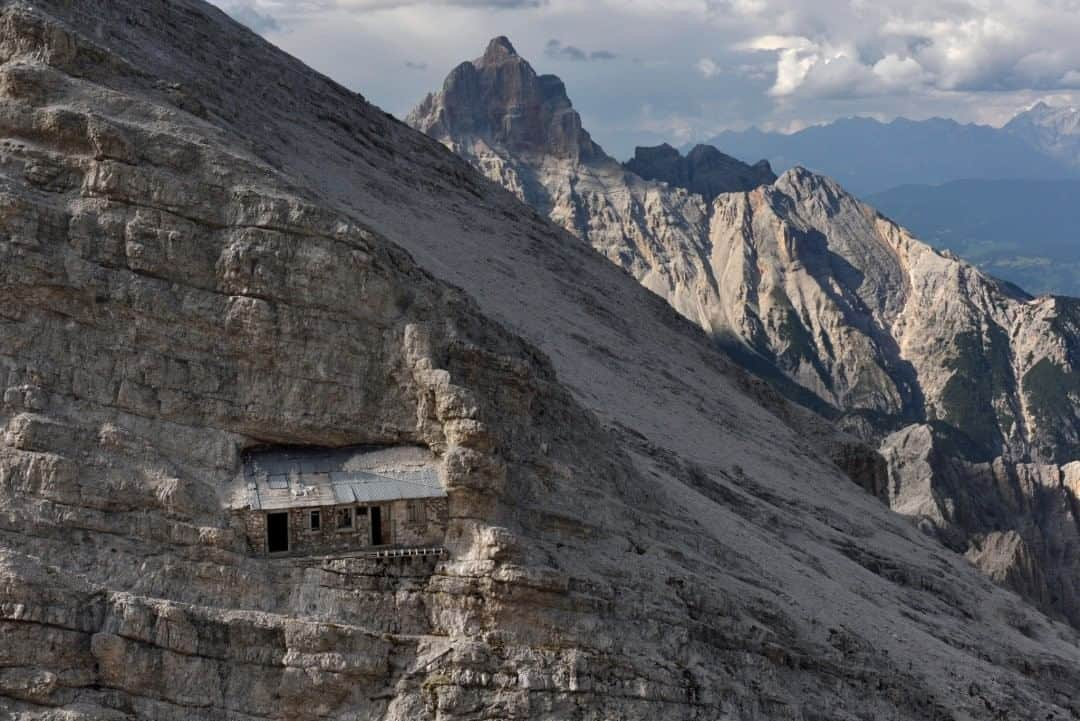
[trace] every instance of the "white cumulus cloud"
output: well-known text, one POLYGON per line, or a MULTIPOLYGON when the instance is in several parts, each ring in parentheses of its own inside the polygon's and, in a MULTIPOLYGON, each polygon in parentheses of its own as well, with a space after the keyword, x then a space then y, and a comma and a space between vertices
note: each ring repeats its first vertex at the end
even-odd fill
MULTIPOLYGON (((751 34, 760 23, 763 32, 732 44, 733 51, 774 53, 776 77, 770 92, 773 96, 847 97, 932 91, 989 91, 1073 88, 1080 65, 1080 5, 1074 0, 948 0, 940 3, 923 0, 821 0, 817 1, 761 0, 769 4, 773 23, 764 23, 748 17, 744 29, 751 34)), ((754 15, 768 17, 769 11, 754 15)))

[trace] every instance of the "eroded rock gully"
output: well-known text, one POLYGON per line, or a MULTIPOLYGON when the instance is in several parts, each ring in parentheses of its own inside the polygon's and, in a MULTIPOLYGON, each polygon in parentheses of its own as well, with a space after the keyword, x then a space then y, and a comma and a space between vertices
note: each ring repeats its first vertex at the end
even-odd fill
POLYGON ((202 2, 6 2, 0 12, 0 428, 0 715, 21 719, 645 719, 1068 718, 1076 715, 1078 645, 1071 629, 1046 619, 899 520, 841 474, 825 452, 835 432, 773 398, 766 410, 748 382, 696 332, 622 273, 519 205, 429 141, 284 55, 202 2), (266 558, 250 552, 220 498, 221 482, 236 474, 242 449, 258 444, 422 444, 440 456, 451 508, 446 557, 407 564, 352 558, 266 558))

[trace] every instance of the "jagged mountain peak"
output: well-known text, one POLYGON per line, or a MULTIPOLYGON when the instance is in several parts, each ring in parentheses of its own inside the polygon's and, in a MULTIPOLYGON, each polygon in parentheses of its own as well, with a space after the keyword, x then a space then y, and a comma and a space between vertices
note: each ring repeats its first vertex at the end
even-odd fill
MULTIPOLYGON (((405 122, 465 154, 493 151, 496 155, 527 156, 598 164, 610 172, 619 164, 592 141, 570 99, 563 81, 553 74, 538 74, 527 60, 519 55, 508 38, 500 35, 490 41, 482 57, 462 63, 449 73, 440 92, 428 95, 407 117, 405 122)), ((655 148, 639 147, 634 158, 621 166, 648 181, 661 181, 700 195, 708 202, 721 193, 748 190, 777 179, 766 159, 751 166, 708 145, 695 146, 685 157, 667 142, 655 148)), ((493 168, 502 181, 524 198, 529 181, 497 162, 493 168)))
POLYGON ((1074 170, 1080 169, 1080 109, 1064 106, 1053 106, 1041 101, 1027 110, 1019 113, 1004 126, 1003 130, 1019 138, 1044 155, 1062 161, 1074 170))
POLYGON ((518 58, 520 57, 509 39, 505 36, 498 36, 490 40, 484 54, 477 64, 491 63, 510 58, 518 58))
MULTIPOLYGON (((997 521, 971 506, 1009 508, 1009 498, 965 487, 955 476, 985 479, 992 463, 1021 479, 1034 464, 1056 469, 1080 456, 1080 303, 1036 301, 953 256, 936 251, 853 195, 831 177, 798 164, 765 186, 751 174, 756 168, 774 178, 768 165, 748 166, 704 145, 683 156, 669 144, 639 148, 625 166, 552 162, 554 155, 522 153, 506 143, 485 146, 454 136, 442 138, 487 174, 637 278, 748 367, 885 451, 893 462, 892 499, 897 510, 914 515, 961 547, 970 540, 979 565, 989 569, 995 557, 977 550, 980 540, 997 521), (718 188, 702 184, 700 170, 710 164, 751 175, 747 186, 718 188), (907 446, 902 428, 925 424, 934 440, 907 446)), ((1080 564, 1035 549, 1027 564, 1051 580, 1010 581, 1017 590, 1080 624, 1080 593, 1064 590, 1080 583, 1080 564)), ((875 146, 890 128, 917 138, 951 121, 882 124, 872 120, 851 120, 873 131, 861 134, 863 146, 875 146)), ((1031 548, 1047 550, 1071 535, 1045 536, 1027 513, 999 512, 1031 548)), ((968 135, 990 129, 950 124, 968 135)), ((819 160, 803 160, 811 168, 825 167, 819 160)), ((829 134, 825 127, 804 134, 829 134)))
POLYGON ((828 187, 846 195, 855 196, 844 188, 840 183, 829 175, 797 163, 780 174, 777 180, 784 179, 791 183, 809 185, 817 187, 828 187))
POLYGON ((839 184, 824 174, 818 173, 802 165, 797 164, 785 171, 778 177, 777 181, 786 184, 793 186, 801 186, 811 188, 815 188, 828 186, 842 191, 839 184))
POLYGON ((826 175, 813 171, 799 164, 785 171, 776 179, 775 186, 787 194, 798 200, 816 197, 834 204, 842 202, 854 204, 859 204, 858 199, 844 188, 834 179, 826 175))
POLYGON ((747 166, 751 168, 762 169, 772 173, 771 165, 767 159, 761 159, 752 164, 743 163, 732 156, 723 152, 714 145, 708 144, 698 143, 687 153, 686 157, 693 162, 703 163, 704 162, 728 162, 733 161, 747 166))
POLYGON ((907 184, 939 184, 963 178, 1014 178, 1037 179, 1072 177, 1074 173, 1058 159, 1033 150, 1030 144, 1004 129, 937 118, 915 121, 899 117, 887 123, 870 118, 848 118, 821 125, 813 125, 793 133, 763 132, 759 130, 725 131, 704 141, 738 153, 740 157, 767 157, 778 171, 798 162, 827 173, 859 195, 876 193, 907 184))
POLYGON ((582 127, 580 117, 573 107, 563 82, 555 75, 538 75, 527 60, 520 56, 505 35, 491 40, 481 58, 457 66, 447 77, 440 92, 428 95, 406 118, 407 123, 456 148, 477 141, 515 153, 540 154, 575 160, 606 157, 582 127))
POLYGON ((1018 112, 1009 122, 1011 123, 1019 119, 1030 118, 1043 118, 1057 116, 1068 116, 1080 114, 1080 111, 1074 106, 1060 105, 1053 105, 1041 99, 1025 110, 1018 112))
MULTIPOLYGON (((1025 129, 1034 128, 1060 136, 1075 135, 1080 132, 1080 111, 1076 107, 1064 106, 1051 106, 1045 102, 1040 101, 1027 110, 1020 112, 1015 116, 1004 126, 1004 130, 1022 133, 1025 129)), ((1028 140, 1034 140, 1029 136, 1025 136, 1028 140)))

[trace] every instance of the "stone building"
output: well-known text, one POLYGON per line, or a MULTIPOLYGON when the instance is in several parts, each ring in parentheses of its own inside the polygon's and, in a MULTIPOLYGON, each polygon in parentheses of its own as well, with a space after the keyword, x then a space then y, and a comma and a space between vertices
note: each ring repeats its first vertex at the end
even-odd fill
POLYGON ((447 493, 440 483, 436 458, 428 450, 416 447, 362 448, 267 447, 244 452, 241 474, 229 486, 229 506, 240 520, 253 553, 331 554, 363 549, 440 547, 444 539, 448 516, 447 493))

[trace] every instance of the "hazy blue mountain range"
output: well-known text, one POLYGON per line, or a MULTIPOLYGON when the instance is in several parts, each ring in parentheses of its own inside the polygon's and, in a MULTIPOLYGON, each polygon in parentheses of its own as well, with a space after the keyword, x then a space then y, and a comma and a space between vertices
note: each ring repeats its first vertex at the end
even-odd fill
POLYGON ((1065 160, 1045 154, 1027 139, 1030 135, 982 125, 966 124, 939 118, 917 121, 900 118, 886 124, 869 118, 846 118, 826 125, 810 127, 792 134, 765 132, 757 129, 724 132, 705 141, 748 163, 766 158, 778 174, 798 164, 831 177, 856 194, 865 195, 907 184, 939 184, 960 179, 1057 179, 1078 176, 1076 168, 1065 160))
POLYGON ((1080 190, 1080 180, 961 180, 938 185, 907 185, 865 196, 866 201, 935 246, 952 250, 991 274, 1019 285, 1030 292, 1080 296, 1080 190))

